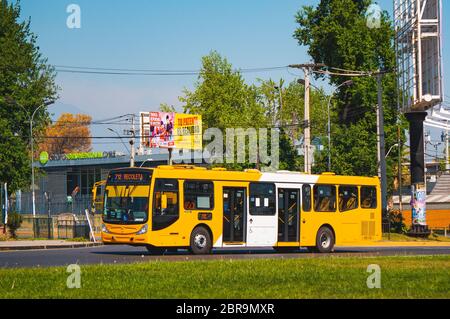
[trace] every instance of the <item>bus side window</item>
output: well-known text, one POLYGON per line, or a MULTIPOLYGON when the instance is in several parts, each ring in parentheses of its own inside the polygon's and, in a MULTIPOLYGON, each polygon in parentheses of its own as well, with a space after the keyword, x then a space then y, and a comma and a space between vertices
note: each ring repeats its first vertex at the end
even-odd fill
POLYGON ((362 186, 360 191, 361 193, 361 208, 376 208, 377 206, 377 198, 376 187, 370 186, 362 186))
POLYGON ((313 189, 314 195, 314 210, 317 212, 336 212, 336 187, 333 185, 315 185, 313 189))
POLYGON ((178 180, 174 179, 156 179, 155 184, 153 206, 153 214, 152 229, 157 230, 165 228, 169 226, 175 222, 179 217, 178 189, 178 180))
POLYGON ((189 210, 194 210, 192 209, 201 210, 210 210, 214 208, 214 186, 213 182, 203 181, 184 181, 184 209, 189 210))
POLYGON ((276 205, 275 184, 269 183, 250 183, 250 201, 249 206, 251 215, 258 215, 271 216, 277 214, 275 209, 276 205))
POLYGON ((311 186, 308 184, 304 184, 302 187, 302 200, 303 206, 302 204, 303 210, 303 211, 307 212, 311 211, 311 186))
POLYGON ((355 186, 339 186, 339 209, 342 213, 343 212, 356 209, 358 208, 358 188, 355 186))

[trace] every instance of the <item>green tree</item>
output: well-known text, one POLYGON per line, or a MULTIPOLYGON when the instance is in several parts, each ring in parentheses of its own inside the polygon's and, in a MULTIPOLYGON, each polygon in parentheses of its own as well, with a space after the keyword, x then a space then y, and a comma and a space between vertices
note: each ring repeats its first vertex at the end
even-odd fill
POLYGON ((202 67, 194 91, 184 90, 184 96, 180 97, 185 113, 198 114, 202 114, 203 128, 213 127, 221 129, 232 128, 265 127, 267 124, 264 107, 257 102, 257 91, 255 87, 247 85, 239 71, 233 70, 231 64, 217 52, 213 51, 208 55, 202 58, 202 67))
MULTIPOLYGON (((255 86, 247 85, 239 71, 233 70, 232 65, 218 53, 214 51, 202 58, 202 68, 193 91, 184 90, 184 96, 179 98, 183 105, 184 113, 198 114, 202 115, 203 129, 212 128, 218 128, 225 134, 226 128, 262 128, 268 126, 268 120, 266 116, 266 111, 263 105, 258 102, 258 90, 255 86)), ((226 165, 227 167, 235 169, 241 169, 255 166, 248 163, 233 165, 226 165)), ((248 155, 248 145, 246 145, 247 153, 248 155)))
MULTIPOLYGON (((285 87, 283 87, 284 82, 282 79, 277 83, 271 79, 265 80, 259 79, 260 84, 259 88, 260 100, 266 110, 267 116, 271 119, 269 122, 279 126, 282 130, 280 137, 280 168, 292 170, 303 170, 303 156, 299 157, 294 147, 294 142, 298 141, 303 132, 304 112, 304 94, 305 90, 304 86, 296 81, 291 82, 285 87), (296 159, 292 161, 291 155, 295 154, 296 159), (288 136, 289 141, 282 140, 288 136)), ((327 127, 327 110, 326 105, 328 97, 323 90, 319 90, 312 88, 310 92, 310 119, 312 136, 320 137, 323 143, 325 142, 327 127)))
MULTIPOLYGON (((382 13, 380 28, 371 29, 367 27, 365 14, 371 0, 323 0, 316 6, 304 6, 297 14, 296 19, 299 26, 293 36, 298 40, 299 44, 308 46, 308 53, 313 59, 315 63, 323 63, 328 66, 344 70, 373 71, 382 70, 392 72, 384 75, 382 83, 383 87, 383 100, 385 123, 384 130, 387 148, 396 143, 397 139, 397 92, 395 75, 393 71, 395 67, 395 52, 393 46, 394 33, 392 24, 387 12, 382 13)), ((377 174, 376 118, 375 109, 377 102, 377 86, 375 77, 354 78, 352 87, 342 86, 334 96, 332 123, 332 170, 339 174, 366 175, 372 176, 377 174)), ((395 149, 387 162, 387 171, 390 188, 393 180, 393 161, 399 149, 395 149)), ((316 157, 318 165, 313 169, 317 172, 324 170, 327 150, 316 157)), ((329 80, 332 85, 339 85, 350 78, 340 75, 330 75, 329 80)), ((402 121, 403 128, 406 122, 402 121)))
POLYGON ((160 104, 159 110, 162 112, 166 112, 170 113, 172 112, 176 112, 176 110, 174 106, 172 105, 170 105, 166 103, 161 103, 163 104, 160 104))
POLYGON ((292 142, 292 141, 286 133, 284 129, 280 129, 279 155, 279 169, 284 170, 295 171, 302 170, 304 161, 303 157, 299 156, 292 142))
MULTIPOLYGON (((30 175, 29 170, 30 161, 26 159, 30 156, 29 143, 29 118, 36 108, 44 104, 55 100, 57 96, 57 87, 54 81, 55 74, 53 68, 47 64, 47 60, 42 56, 37 45, 37 37, 30 31, 30 20, 20 22, 20 3, 11 4, 6 0, 0 0, 0 120, 0 153, 2 157, 0 165, 0 181, 8 183, 12 192, 29 184, 30 175)), ((34 118, 34 130, 35 136, 43 132, 49 121, 49 116, 44 106, 36 114, 34 118)))

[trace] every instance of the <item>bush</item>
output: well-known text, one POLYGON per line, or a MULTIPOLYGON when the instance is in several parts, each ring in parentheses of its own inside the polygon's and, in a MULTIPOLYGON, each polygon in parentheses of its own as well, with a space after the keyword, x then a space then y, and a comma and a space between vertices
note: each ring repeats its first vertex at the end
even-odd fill
POLYGON ((405 224, 404 223, 404 219, 401 211, 399 210, 392 210, 389 212, 390 224, 390 231, 393 233, 406 234, 407 232, 407 228, 405 224))
POLYGON ((8 213, 8 218, 7 225, 9 229, 11 235, 13 239, 17 238, 16 232, 21 226, 23 220, 21 215, 19 213, 13 212, 9 214, 8 213))

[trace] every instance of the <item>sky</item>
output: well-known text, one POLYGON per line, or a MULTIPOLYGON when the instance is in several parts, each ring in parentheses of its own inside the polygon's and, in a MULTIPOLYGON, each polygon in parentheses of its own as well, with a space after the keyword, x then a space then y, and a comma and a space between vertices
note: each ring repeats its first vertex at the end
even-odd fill
MULTIPOLYGON (((307 54, 307 48, 299 46, 292 35, 297 26, 294 15, 304 5, 317 5, 318 0, 157 0, 21 0, 21 19, 31 18, 31 29, 38 37, 38 44, 42 53, 51 65, 139 69, 199 70, 202 57, 214 49, 227 58, 235 68, 252 68, 284 66, 289 64, 310 62, 311 58, 307 54), (77 4, 81 10, 81 28, 70 29, 65 22, 70 14, 65 11, 70 4, 77 4)), ((137 76, 58 73, 56 81, 60 88, 58 102, 48 108, 55 120, 62 112, 87 113, 96 121, 124 114, 158 110, 161 103, 169 103, 181 111, 178 99, 184 88, 193 89, 197 76, 137 76)), ((288 71, 284 69, 270 72, 243 74, 248 83, 254 83, 259 78, 291 81, 303 75, 298 71, 288 71)), ((444 74, 450 74, 450 62, 446 64, 449 23, 446 17, 450 9, 449 1, 443 1, 444 59, 444 74)), ((94 151, 115 150, 125 151, 122 144, 116 140, 94 140, 94 151)), ((94 125, 91 130, 94 136, 113 136, 105 125, 94 125)), ((378 4, 392 15, 393 0, 379 0, 378 4)), ((450 87, 449 79, 445 78, 445 87, 450 87)), ((324 82, 315 84, 330 89, 324 82)), ((124 127, 111 127, 121 132, 124 127)))

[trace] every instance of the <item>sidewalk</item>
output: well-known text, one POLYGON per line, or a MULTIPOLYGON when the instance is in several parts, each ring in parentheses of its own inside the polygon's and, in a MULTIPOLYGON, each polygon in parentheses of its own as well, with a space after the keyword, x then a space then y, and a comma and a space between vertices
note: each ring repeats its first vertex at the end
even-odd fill
POLYGON ((336 245, 336 247, 450 247, 450 242, 438 241, 381 241, 372 241, 373 242, 346 243, 340 245, 336 245))
POLYGON ((75 248, 88 247, 99 246, 103 244, 100 242, 80 242, 60 240, 19 240, 15 241, 0 241, 0 251, 11 250, 28 250, 43 249, 66 248, 75 248))

